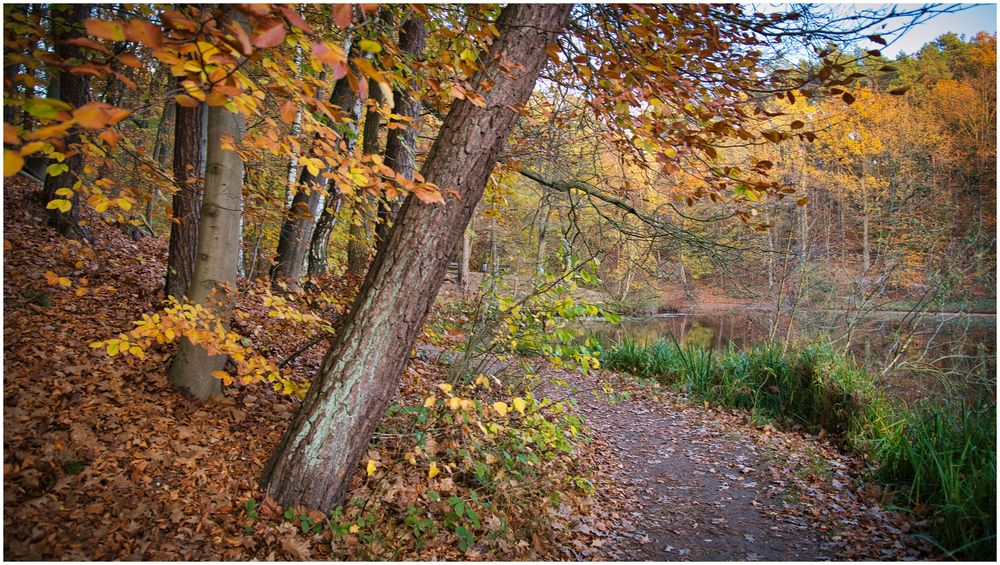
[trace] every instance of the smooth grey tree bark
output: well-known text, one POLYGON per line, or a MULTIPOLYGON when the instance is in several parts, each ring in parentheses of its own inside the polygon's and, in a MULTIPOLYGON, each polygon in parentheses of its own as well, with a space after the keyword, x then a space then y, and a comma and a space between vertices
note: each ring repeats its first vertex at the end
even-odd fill
MULTIPOLYGON (((205 183, 201 209, 201 217, 194 274, 188 296, 191 301, 210 309, 227 324, 235 297, 241 236, 242 194, 244 175, 244 164, 239 154, 222 148, 222 138, 231 136, 235 143, 241 142, 243 128, 243 116, 219 106, 209 108, 205 183)), ((205 349, 183 338, 169 373, 170 383, 202 401, 221 392, 221 381, 211 374, 215 371, 222 370, 226 362, 225 355, 209 355, 205 349)))

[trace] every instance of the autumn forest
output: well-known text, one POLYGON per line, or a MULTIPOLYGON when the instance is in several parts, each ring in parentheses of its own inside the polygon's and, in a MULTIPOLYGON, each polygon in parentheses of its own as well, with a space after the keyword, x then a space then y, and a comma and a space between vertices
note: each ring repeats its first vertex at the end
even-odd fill
POLYGON ((4 560, 996 560, 996 36, 994 27, 931 36, 912 54, 893 47, 929 24, 971 9, 956 5, 775 5, 723 4, 4 4, 3 82, 4 560))

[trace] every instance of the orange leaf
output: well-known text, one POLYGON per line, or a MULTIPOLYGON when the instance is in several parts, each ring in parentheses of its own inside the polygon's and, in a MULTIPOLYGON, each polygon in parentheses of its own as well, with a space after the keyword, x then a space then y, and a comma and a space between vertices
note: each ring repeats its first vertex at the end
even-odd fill
POLYGON ((313 32, 310 26, 302 17, 298 12, 289 8, 282 6, 278 6, 278 10, 282 13, 285 18, 290 24, 307 33, 313 32))
POLYGON ((283 21, 273 18, 269 18, 259 22, 254 26, 253 37, 253 45, 260 48, 271 48, 279 45, 285 40, 286 32, 283 21))
POLYGON ((75 122, 75 120, 70 120, 62 123, 46 126, 24 136, 28 140, 43 139, 53 137, 60 137, 64 135, 75 122))
POLYGON ((3 127, 3 143, 11 145, 18 145, 20 142, 18 138, 18 128, 8 123, 4 122, 3 127))
POLYGON ((297 111, 296 105, 290 100, 288 100, 280 107, 279 112, 282 119, 286 122, 291 123, 294 121, 297 111))
POLYGON ((352 4, 339 4, 334 7, 334 22, 337 27, 342 28, 346 28, 350 26, 353 18, 352 4))
POLYGON ((118 132, 112 129, 108 129, 100 133, 98 137, 101 141, 104 141, 107 145, 112 147, 116 146, 123 136, 118 132))
POLYGON ((65 44, 88 48, 98 51, 105 54, 111 54, 111 51, 101 44, 87 37, 78 37, 67 39, 61 42, 65 44))
POLYGON ((317 42, 313 44, 313 54, 321 63, 326 64, 333 65, 346 62, 346 53, 338 46, 332 46, 326 42, 317 42))
POLYGON ((134 55, 130 53, 123 53, 118 56, 118 60, 124 65, 135 68, 140 68, 142 65, 141 61, 134 55))
POLYGON ((184 94, 180 94, 175 96, 177 103, 184 107, 190 108, 194 108, 198 106, 199 101, 188 95, 184 94))
POLYGON ((99 38, 114 41, 124 41, 126 38, 125 32, 119 22, 113 21, 105 21, 97 19, 89 19, 84 22, 84 25, 88 34, 99 38))
POLYGON ((108 121, 107 108, 111 108, 109 104, 100 102, 92 102, 73 110, 72 114, 74 118, 81 127, 89 129, 99 129, 105 127, 108 121))
POLYGON ((132 41, 142 43, 152 48, 159 48, 163 42, 162 33, 159 27, 149 22, 143 20, 135 19, 128 22, 125 32, 127 38, 132 41))

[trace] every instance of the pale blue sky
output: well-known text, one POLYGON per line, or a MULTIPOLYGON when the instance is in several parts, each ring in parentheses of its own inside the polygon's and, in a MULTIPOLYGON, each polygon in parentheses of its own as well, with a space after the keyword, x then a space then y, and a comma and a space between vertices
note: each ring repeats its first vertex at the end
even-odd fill
POLYGON ((910 54, 916 53, 925 44, 948 32, 953 32, 970 38, 980 31, 985 31, 992 34, 997 32, 997 4, 975 5, 970 8, 956 13, 939 15, 924 23, 908 31, 889 47, 882 49, 883 54, 893 59, 900 51, 910 54))

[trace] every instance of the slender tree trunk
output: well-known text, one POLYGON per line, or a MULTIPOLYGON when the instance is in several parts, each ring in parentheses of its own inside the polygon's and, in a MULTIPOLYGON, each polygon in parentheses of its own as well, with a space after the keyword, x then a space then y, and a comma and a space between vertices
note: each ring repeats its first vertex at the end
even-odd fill
MULTIPOLYGON (((176 104, 172 97, 168 97, 165 101, 154 144, 153 158, 164 170, 168 164, 169 153, 168 148, 172 146, 170 132, 173 126, 176 104)), ((154 185, 150 191, 149 199, 146 204, 145 211, 145 223, 152 230, 153 213, 158 195, 158 191, 154 185)), ((168 83, 168 92, 170 90, 169 85, 174 84, 172 79, 168 83)))
POLYGON ((474 212, 499 153, 518 116, 512 107, 525 103, 546 60, 545 47, 555 39, 572 5, 508 4, 496 21, 500 34, 485 58, 484 70, 471 80, 473 85, 488 77, 496 82, 485 94, 486 104, 482 109, 464 100, 455 103, 448 115, 422 169, 426 181, 456 190, 459 196, 440 206, 423 205, 411 195, 405 200, 397 220, 372 263, 357 298, 306 397, 266 469, 262 481, 269 494, 282 506, 301 505, 326 511, 342 501, 351 476, 398 385, 409 352, 445 276, 452 251, 474 212), (514 77, 498 71, 500 57, 523 65, 514 77))
MULTIPOLYGON (((208 145, 206 155, 207 162, 201 226, 198 243, 194 278, 189 294, 191 301, 209 308, 227 324, 235 297, 240 245, 241 241, 240 226, 242 212, 243 162, 238 153, 222 149, 221 140, 228 135, 237 143, 242 139, 243 119, 240 114, 230 112, 222 106, 210 107, 208 118, 208 145)), ((179 389, 201 400, 221 393, 221 381, 211 374, 215 371, 222 370, 226 362, 225 355, 211 355, 202 347, 183 338, 169 373, 170 381, 179 389)))
MULTIPOLYGON (((416 164, 416 138, 419 125, 420 102, 414 99, 405 88, 396 88, 393 93, 393 113, 411 119, 411 126, 400 129, 388 129, 386 145, 384 156, 386 165, 407 179, 412 180, 416 164)), ((423 19, 415 14, 403 24, 400 31, 398 48, 405 57, 422 58, 426 45, 427 30, 423 19)), ((398 210, 399 202, 380 201, 379 220, 376 229, 376 239, 380 242, 386 239, 392 220, 398 210)))
MULTIPOLYGON (((72 189, 73 185, 83 177, 84 157, 79 147, 80 139, 78 133, 73 133, 64 138, 67 170, 57 176, 45 176, 42 198, 44 206, 54 199, 69 199, 72 207, 66 212, 46 208, 49 225, 55 228, 62 236, 73 239, 88 239, 88 234, 79 226, 80 214, 80 200, 78 192, 72 189), (65 188, 73 192, 72 196, 57 195, 56 191, 65 188)), ((72 5, 54 4, 51 7, 56 54, 67 67, 73 59, 78 60, 82 57, 81 48, 69 44, 64 41, 82 36, 80 23, 89 17, 91 10, 90 5, 76 4, 72 5)), ((82 106, 89 101, 87 75, 74 74, 65 69, 58 72, 58 98, 75 108, 82 106)))
MULTIPOLYGON (((328 183, 325 204, 321 211, 309 243, 308 258, 308 275, 323 275, 327 269, 329 242, 342 202, 341 194, 336 183, 328 183)), ((360 118, 361 108, 360 102, 346 79, 341 79, 337 83, 331 96, 331 101, 346 117, 345 126, 348 130, 344 137, 342 145, 347 154, 353 152, 357 137, 357 123, 360 118)))
POLYGON ((202 168, 201 159, 201 144, 204 125, 202 121, 202 105, 192 108, 177 105, 175 119, 175 130, 173 168, 176 191, 172 200, 172 218, 168 252, 168 263, 165 294, 179 299, 187 295, 194 275, 195 256, 198 240, 201 199, 201 191, 199 187, 199 172, 202 168))
POLYGON ((867 278, 870 265, 870 249, 869 226, 869 212, 865 211, 862 214, 862 229, 863 243, 862 266, 861 278, 867 278))
MULTIPOLYGON (((369 260, 372 208, 376 205, 373 197, 368 192, 356 194, 354 202, 347 253, 348 272, 358 275, 363 274, 369 260)), ((364 121, 362 139, 362 150, 364 154, 379 154, 379 134, 381 127, 381 115, 379 109, 383 100, 380 89, 376 88, 371 91, 369 104, 364 121)))

